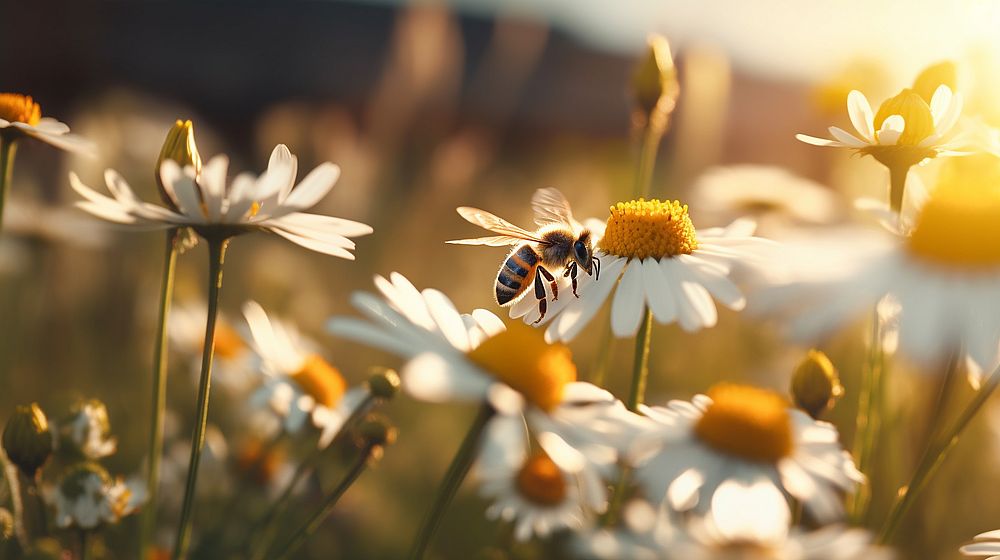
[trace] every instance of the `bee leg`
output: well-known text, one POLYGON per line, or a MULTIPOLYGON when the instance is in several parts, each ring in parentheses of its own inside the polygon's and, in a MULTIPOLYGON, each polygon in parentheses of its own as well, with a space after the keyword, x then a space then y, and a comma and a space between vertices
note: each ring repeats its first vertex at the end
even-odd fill
POLYGON ((575 261, 571 266, 569 275, 571 279, 572 283, 572 290, 573 294, 576 298, 580 298, 577 292, 578 282, 578 267, 575 261))
MULTIPOLYGON (((536 274, 534 281, 534 294, 537 300, 538 300, 539 318, 531 324, 537 324, 541 322, 546 314, 547 306, 547 295, 546 295, 544 283, 541 276, 536 274)), ((544 270, 541 266, 538 270, 544 270)))
POLYGON ((553 297, 553 301, 556 301, 558 298, 558 286, 554 276, 546 269, 542 266, 538 266, 538 272, 549 282, 553 297))
POLYGON ((593 268, 595 276, 595 281, 599 281, 601 263, 599 258, 592 258, 593 264, 593 268))

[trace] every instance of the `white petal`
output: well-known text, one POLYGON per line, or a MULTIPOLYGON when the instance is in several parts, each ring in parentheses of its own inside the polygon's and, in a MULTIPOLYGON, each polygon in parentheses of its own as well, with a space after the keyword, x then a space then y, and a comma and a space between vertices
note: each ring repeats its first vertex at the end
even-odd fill
POLYGON ((401 374, 404 389, 415 398, 432 402, 443 402, 451 400, 484 400, 493 381, 479 372, 459 363, 460 359, 448 360, 438 354, 429 352, 420 355, 409 361, 403 368, 401 374))
POLYGON ((873 112, 869 102, 862 92, 853 89, 849 94, 847 99, 848 113, 852 124, 861 136, 870 143, 874 141, 873 116, 873 112))
POLYGON ((649 257, 642 267, 644 288, 646 296, 646 302, 659 324, 669 324, 677 319, 677 305, 674 299, 673 291, 669 285, 668 280, 663 274, 658 262, 649 257))
POLYGON ((642 261, 633 258, 627 265, 616 292, 612 305, 611 320, 612 330, 617 337, 630 337, 635 335, 642 320, 644 303, 642 284, 642 261))
POLYGON ((828 130, 833 136, 845 146, 853 148, 861 148, 867 145, 866 142, 835 126, 831 126, 828 130))
POLYGON ((336 182, 340 175, 340 168, 336 165, 329 162, 325 162, 314 169, 295 187, 283 202, 281 206, 302 210, 308 209, 314 205, 326 195, 336 182))
POLYGON ((796 134, 795 138, 800 141, 812 145, 824 147, 848 147, 840 142, 832 140, 820 138, 803 134, 796 134))

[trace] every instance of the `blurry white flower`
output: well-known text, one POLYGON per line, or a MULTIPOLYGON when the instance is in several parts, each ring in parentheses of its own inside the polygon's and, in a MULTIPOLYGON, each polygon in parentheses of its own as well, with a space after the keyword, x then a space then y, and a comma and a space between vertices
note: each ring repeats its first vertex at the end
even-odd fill
POLYGON ((696 210, 695 217, 708 223, 726 223, 743 216, 751 216, 763 220, 769 219, 782 221, 786 223, 827 224, 837 220, 842 210, 840 201, 832 190, 811 180, 793 174, 784 168, 766 165, 742 164, 711 168, 701 175, 693 184, 691 206, 696 210))
POLYGON ((111 436, 111 428, 106 406, 99 400, 93 399, 80 403, 74 407, 70 416, 63 424, 61 443, 66 442, 70 443, 85 457, 89 459, 99 459, 114 454, 117 448, 117 440, 111 436))
POLYGON ((960 552, 967 556, 982 556, 989 557, 988 560, 994 560, 1000 556, 1000 530, 994 530, 979 534, 974 537, 974 542, 964 545, 960 548, 960 552))
MULTIPOLYGON (((161 481, 161 499, 170 511, 180 511, 189 464, 191 443, 189 439, 176 439, 180 427, 173 422, 180 419, 168 414, 165 430, 166 442, 160 477, 161 481)), ((198 488, 199 496, 224 496, 231 492, 233 485, 233 477, 229 471, 227 462, 230 457, 230 450, 226 437, 216 425, 208 424, 205 434, 205 445, 198 473, 199 483, 198 488)))
POLYGON ((73 526, 82 529, 95 529, 101 522, 115 524, 123 517, 135 511, 145 499, 144 484, 134 482, 126 483, 119 479, 112 479, 105 469, 96 463, 87 462, 77 464, 66 473, 55 489, 52 497, 56 510, 56 523, 61 529, 73 526))
MULTIPOLYGON (((773 392, 749 386, 721 384, 712 388, 707 395, 697 395, 692 402, 672 401, 665 407, 642 407, 641 411, 656 425, 637 439, 632 455, 636 479, 654 502, 665 501, 673 510, 681 512, 692 510, 709 514, 721 533, 748 528, 731 524, 726 512, 717 508, 717 494, 724 489, 726 500, 744 500, 761 513, 752 526, 758 535, 780 535, 789 522, 788 507, 782 492, 798 500, 813 517, 821 522, 828 522, 842 513, 840 492, 851 491, 863 478, 839 443, 837 430, 831 424, 814 420, 805 413, 790 407, 784 398, 773 392)), ((735 518, 732 523, 744 523, 745 519, 735 518)))
POLYGON ((266 405, 283 420, 285 430, 290 433, 298 433, 308 418, 321 432, 318 444, 321 449, 327 447, 350 417, 364 402, 369 395, 365 386, 349 388, 341 373, 317 353, 316 344, 301 334, 293 325, 277 319, 269 318, 259 304, 251 301, 244 304, 243 309, 252 338, 250 344, 261 360, 261 371, 267 378, 262 386, 251 398, 251 403, 257 406, 266 405))
MULTIPOLYGON (((247 393, 258 381, 259 359, 245 342, 243 337, 233 326, 221 312, 216 322, 214 345, 213 376, 213 385, 218 385, 230 391, 237 396, 247 393)), ((191 374, 196 382, 200 373, 207 309, 204 303, 188 303, 175 304, 171 310, 168 326, 168 336, 173 349, 189 360, 191 374)))
POLYGON ((192 166, 181 167, 172 160, 165 160, 158 171, 164 190, 174 209, 140 201, 118 173, 110 169, 105 172, 106 185, 114 198, 102 195, 83 184, 75 174, 70 175, 71 186, 86 200, 78 202, 77 206, 97 217, 134 230, 153 230, 188 226, 203 234, 210 231, 218 235, 233 235, 254 231, 267 231, 283 237, 307 249, 352 260, 355 244, 348 238, 366 235, 373 231, 368 225, 339 218, 303 212, 317 203, 330 191, 339 176, 340 168, 329 162, 321 164, 296 185, 297 160, 284 145, 278 145, 272 153, 267 170, 259 178, 247 173, 240 174, 227 186, 228 157, 221 155, 212 158, 197 173, 192 166))
MULTIPOLYGON (((657 322, 664 324, 676 322, 686 331, 691 332, 714 326, 717 320, 716 300, 734 310, 742 309, 747 301, 730 277, 735 266, 760 261, 764 250, 773 247, 773 242, 752 236, 754 223, 744 220, 737 221, 725 228, 710 228, 696 232, 687 213, 687 206, 675 201, 669 202, 637 200, 612 205, 606 229, 593 231, 594 237, 600 239, 594 256, 600 260, 600 277, 583 275, 579 278, 578 297, 564 296, 554 302, 542 322, 550 322, 545 338, 551 341, 568 341, 575 337, 593 317, 612 292, 616 290, 611 310, 611 326, 616 337, 628 337, 636 334, 648 306, 657 322)), ((533 323, 539 318, 536 307, 518 302, 511 310, 511 317, 523 317, 525 322, 533 323)))
POLYGON ((1000 222, 1000 184, 980 185, 972 183, 963 187, 936 188, 916 216, 911 234, 904 236, 865 231, 845 231, 831 237, 808 239, 786 245, 793 275, 786 283, 766 290, 755 297, 759 309, 782 315, 791 336, 808 341, 820 337, 861 317, 888 294, 898 307, 898 350, 919 363, 942 364, 949 355, 963 348, 977 364, 986 369, 996 364, 1000 342, 1000 222))
POLYGON ((0 136, 5 140, 22 135, 31 137, 63 150, 93 156, 95 152, 94 145, 89 141, 75 134, 71 134, 68 126, 55 119, 41 116, 40 106, 29 96, 11 93, 0 93, 0 136))
POLYGON ((4 218, 4 231, 25 238, 39 239, 48 242, 92 249, 101 248, 107 244, 107 231, 98 227, 94 222, 70 208, 50 206, 29 197, 12 195, 8 198, 4 218))

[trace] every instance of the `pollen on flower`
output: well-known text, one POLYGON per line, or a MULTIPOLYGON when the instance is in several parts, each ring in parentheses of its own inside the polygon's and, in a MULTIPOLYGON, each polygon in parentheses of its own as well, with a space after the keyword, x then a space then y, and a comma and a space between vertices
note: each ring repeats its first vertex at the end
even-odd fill
POLYGON ((940 264, 970 268, 1000 267, 1000 190, 995 187, 986 189, 953 187, 944 189, 939 187, 925 204, 917 218, 915 227, 908 241, 908 248, 914 256, 940 264))
POLYGON ((786 400, 776 392, 749 386, 724 383, 712 387, 707 394, 713 401, 699 421, 695 424, 694 431, 698 438, 711 447, 721 452, 755 462, 773 463, 791 454, 793 449, 792 428, 786 400))
POLYGON ((0 118, 12 122, 21 122, 34 126, 41 120, 41 112, 39 104, 33 101, 32 97, 11 93, 0 93, 0 118))
POLYGON ((577 371, 569 349, 563 344, 546 344, 543 332, 518 322, 509 325, 507 330, 489 338, 469 354, 469 359, 492 374, 499 380, 521 393, 527 400, 544 410, 550 411, 562 401, 565 385, 577 380, 577 371))
POLYGON ((328 407, 336 405, 346 391, 346 382, 338 370, 316 354, 312 354, 305 359, 300 369, 290 376, 304 392, 309 395, 318 403, 328 407))
POLYGON ((695 229, 688 214, 688 207, 678 201, 667 201, 638 199, 627 202, 620 202, 611 207, 605 234, 600 243, 600 248, 608 253, 624 257, 641 259, 652 257, 657 259, 692 253, 698 246, 695 229))
POLYGON ((875 116, 873 125, 876 131, 880 130, 885 121, 894 114, 902 117, 905 123, 903 131, 896 142, 896 145, 911 146, 916 146, 935 131, 933 116, 927 102, 918 94, 910 89, 905 89, 897 95, 883 102, 875 116))
POLYGON ((565 499, 567 492, 566 483, 561 471, 548 455, 539 451, 528 458, 517 474, 516 481, 517 491, 528 501, 544 506, 554 506, 560 504, 565 499))

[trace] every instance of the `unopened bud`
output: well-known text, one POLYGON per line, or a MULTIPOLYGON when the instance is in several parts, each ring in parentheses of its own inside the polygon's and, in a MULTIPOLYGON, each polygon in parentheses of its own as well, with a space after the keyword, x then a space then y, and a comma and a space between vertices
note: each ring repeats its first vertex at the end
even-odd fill
POLYGON ((632 79, 633 96, 638 107, 647 115, 651 114, 655 111, 667 113, 672 111, 680 91, 677 75, 668 41, 662 36, 653 34, 649 36, 646 51, 635 72, 632 79))
POLYGON ((5 508, 0 508, 0 544, 8 540, 13 536, 14 526, 14 518, 10 511, 5 508))
POLYGON ((29 478, 34 478, 38 470, 48 459, 52 453, 54 446, 53 436, 46 417, 36 402, 26 406, 18 406, 7 422, 2 437, 3 447, 10 461, 14 464, 29 478))
POLYGON ((935 92, 941 85, 945 85, 955 93, 957 86, 957 72, 955 64, 950 61, 943 61, 927 67, 918 75, 914 82, 912 89, 929 104, 935 92))
POLYGON ((792 394, 796 406, 806 412, 815 419, 831 408, 844 391, 839 379, 838 373, 830 360, 823 352, 816 350, 810 350, 805 358, 796 368, 792 381, 792 394))
POLYGON ((365 418, 358 428, 358 432, 362 439, 369 445, 377 447, 384 447, 394 443, 398 432, 395 426, 386 418, 380 415, 372 414, 365 418))
POLYGON ((380 399, 388 400, 394 397, 399 391, 401 384, 400 376, 394 370, 387 368, 379 368, 372 373, 367 381, 368 389, 373 396, 380 399))
POLYGON ((200 172, 202 163, 195 141, 192 121, 188 120, 184 121, 177 120, 167 134, 159 155, 154 172, 155 177, 161 197, 172 209, 177 209, 172 197, 168 195, 160 176, 160 168, 164 161, 170 160, 175 162, 182 167, 192 166, 196 172, 200 172))

